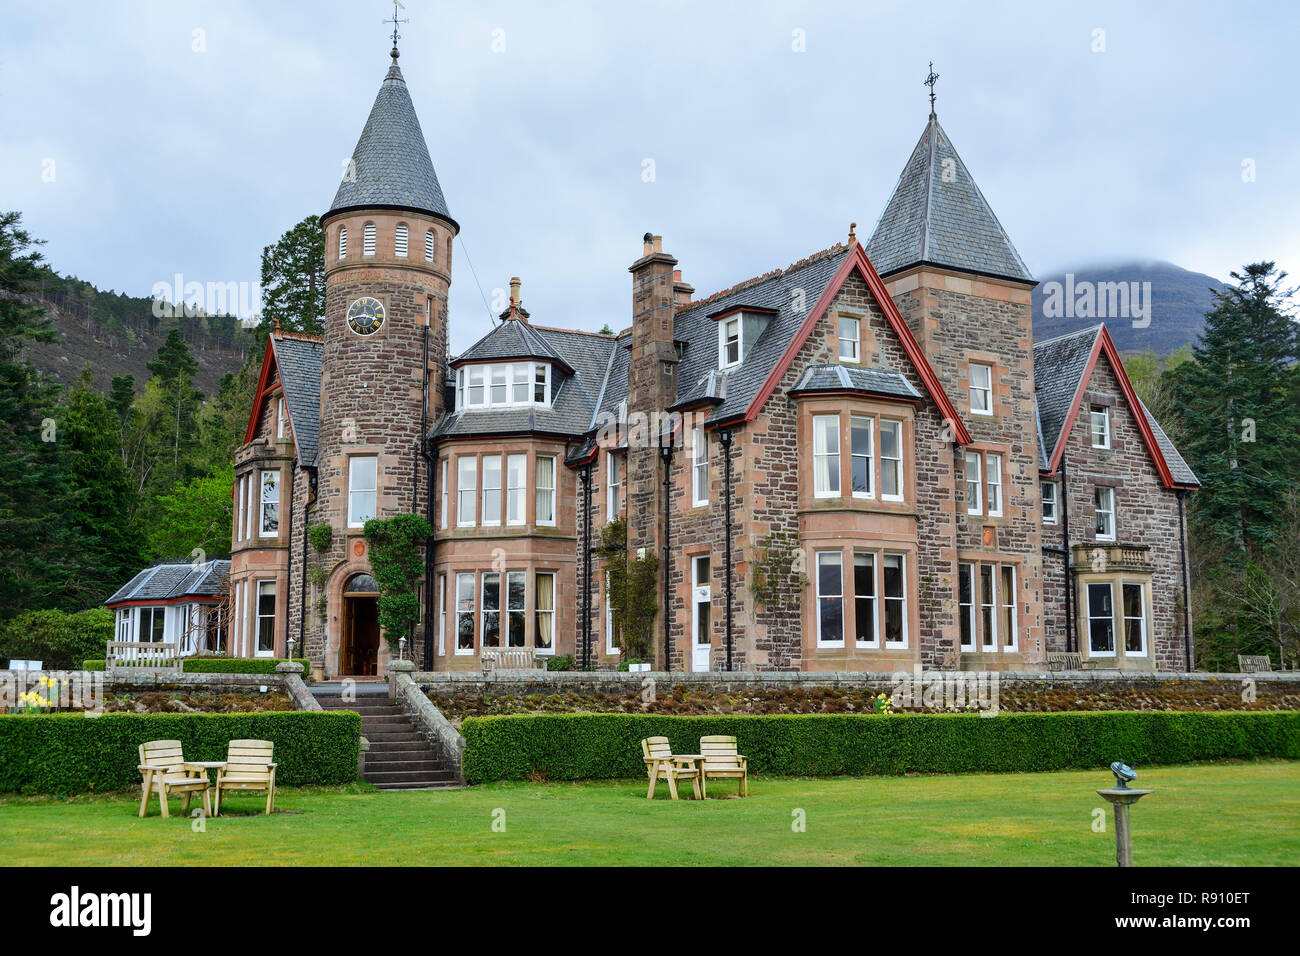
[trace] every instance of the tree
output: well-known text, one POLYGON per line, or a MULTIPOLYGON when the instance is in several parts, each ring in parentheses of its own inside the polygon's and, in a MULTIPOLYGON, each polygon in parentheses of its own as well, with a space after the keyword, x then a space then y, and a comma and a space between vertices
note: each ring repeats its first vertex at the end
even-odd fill
POLYGON ((1181 447, 1202 480, 1202 490, 1193 498, 1192 521, 1195 530, 1212 548, 1226 548, 1237 557, 1254 556, 1266 551, 1279 530, 1279 510, 1274 506, 1300 475, 1295 449, 1300 438, 1300 407, 1296 402, 1296 364, 1300 357, 1300 337, 1287 305, 1292 292, 1281 287, 1286 273, 1277 273, 1272 262, 1258 262, 1231 274, 1237 285, 1215 294, 1216 302, 1193 349, 1193 358, 1168 374, 1173 406, 1179 410, 1181 447))
POLYGON ((74 613, 51 609, 26 612, 0 626, 0 658, 39 660, 47 670, 81 669, 85 660, 104 658, 107 643, 114 639, 114 615, 110 610, 101 607, 74 613))
POLYGON ((277 242, 263 248, 261 270, 262 312, 260 328, 264 335, 278 326, 282 331, 315 334, 321 333, 321 320, 325 307, 325 237, 317 215, 309 215, 280 237, 277 242))
POLYGON ((233 456, 222 469, 212 474, 194 478, 159 497, 149 539, 149 549, 154 559, 190 559, 195 549, 200 549, 206 558, 229 553, 233 515, 233 456))
POLYGON ((650 656, 653 648, 653 628, 658 609, 656 586, 659 558, 649 549, 644 557, 632 557, 627 546, 627 525, 625 519, 617 518, 602 527, 599 546, 594 551, 605 569, 607 597, 624 662, 650 656))
POLYGON ((37 241, 21 227, 20 212, 0 212, 0 616, 8 616, 25 609, 51 607, 75 593, 78 571, 76 559, 81 542, 64 521, 60 506, 65 494, 65 480, 55 408, 58 388, 21 357, 24 343, 31 341, 53 341, 57 338, 43 307, 31 303, 41 260, 37 241))
POLYGON ((370 547, 370 564, 380 592, 378 600, 378 621, 390 646, 396 648, 401 637, 413 638, 415 624, 419 619, 420 611, 416 588, 424 572, 423 548, 433 533, 428 521, 419 514, 403 514, 384 519, 374 518, 364 524, 363 533, 370 547))

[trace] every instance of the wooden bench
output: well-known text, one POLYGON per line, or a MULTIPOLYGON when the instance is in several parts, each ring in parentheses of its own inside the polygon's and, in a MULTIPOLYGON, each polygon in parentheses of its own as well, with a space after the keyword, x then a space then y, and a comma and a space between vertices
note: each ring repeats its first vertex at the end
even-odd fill
POLYGON ((218 770, 216 785, 216 803, 214 816, 220 814, 222 791, 266 791, 267 795, 265 814, 272 814, 274 807, 276 763, 272 762, 273 742, 251 739, 238 739, 230 741, 226 765, 218 770))
POLYGON ((641 746, 649 780, 647 799, 653 799, 657 781, 662 779, 667 781, 671 799, 678 800, 677 780, 690 779, 695 799, 703 799, 699 772, 694 758, 673 756, 668 739, 662 736, 641 739, 641 746))
POLYGON ((486 649, 481 652, 481 661, 482 671, 485 675, 495 671, 528 670, 545 670, 547 657, 536 654, 534 648, 507 648, 503 649, 486 649))
POLYGON ((1046 660, 1048 671, 1053 673, 1058 672, 1076 670, 1097 670, 1098 661, 1084 658, 1080 652, 1053 652, 1049 651, 1046 655, 1046 660))
POLYGON ((1257 673, 1272 672, 1271 659, 1268 655, 1238 655, 1239 673, 1257 673))
POLYGON ((146 816, 150 793, 158 793, 162 818, 169 818, 168 793, 179 792, 184 794, 182 814, 188 813, 192 794, 197 791, 202 793, 205 813, 210 815, 212 811, 209 791, 211 785, 205 773, 198 776, 190 776, 186 769, 180 740, 154 740, 139 745, 139 769, 142 774, 142 795, 138 816, 146 816))
POLYGON ((733 736, 714 735, 700 738, 701 770, 701 787, 703 795, 707 798, 707 779, 711 777, 716 778, 738 778, 738 795, 744 797, 748 795, 747 782, 747 758, 737 752, 737 739, 733 736))

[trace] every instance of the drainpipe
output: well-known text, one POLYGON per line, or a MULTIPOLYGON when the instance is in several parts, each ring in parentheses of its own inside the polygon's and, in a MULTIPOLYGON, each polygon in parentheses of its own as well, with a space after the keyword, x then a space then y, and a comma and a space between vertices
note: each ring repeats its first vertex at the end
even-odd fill
POLYGON ((726 602, 725 615, 726 669, 730 672, 733 668, 733 595, 732 548, 731 471, 731 457, 732 433, 729 429, 719 433, 724 461, 724 528, 725 598, 726 602))
POLYGON ((592 501, 591 478, 591 462, 587 461, 579 473, 584 503, 583 548, 583 593, 582 616, 582 642, 581 653, 582 669, 586 671, 590 670, 591 618, 592 603, 591 596, 591 515, 592 501))
POLYGON ((1193 655, 1192 626, 1190 610, 1190 595, 1189 574, 1185 528, 1185 504, 1186 490, 1178 489, 1176 493, 1179 509, 1180 555, 1183 579, 1185 658, 1188 673, 1194 670, 1193 655))
POLYGON ((660 450, 663 466, 664 537, 662 566, 663 580, 663 611, 664 671, 671 671, 671 606, 670 601, 671 543, 671 470, 673 451, 671 432, 667 437, 660 435, 660 450))
MULTIPOLYGON (((288 546, 286 553, 288 559, 286 563, 286 590, 284 606, 284 632, 286 640, 285 651, 287 656, 287 643, 290 632, 290 619, 289 582, 292 576, 292 552, 294 509, 294 495, 298 465, 298 460, 296 456, 291 463, 291 473, 290 488, 288 500, 288 524, 286 530, 286 539, 288 546)), ((304 576, 301 582, 301 587, 306 588, 305 571, 304 567, 304 576)))
POLYGON ((305 624, 307 613, 307 578, 306 573, 309 524, 307 520, 308 510, 317 500, 317 473, 315 468, 310 466, 303 466, 308 473, 309 487, 309 497, 304 506, 304 516, 302 534, 301 557, 301 569, 302 581, 300 589, 300 628, 298 648, 306 657, 305 634, 305 624))
POLYGON ((1066 652, 1079 652, 1076 623, 1073 611, 1073 575, 1071 565, 1072 556, 1070 549, 1069 522, 1069 501, 1066 457, 1063 450, 1060 467, 1060 498, 1063 542, 1064 562, 1063 575, 1065 591, 1066 637, 1066 652))
POLYGON ((426 468, 426 519, 431 530, 430 536, 426 539, 424 551, 425 565, 423 647, 423 670, 433 671, 434 663, 434 534, 435 468, 436 460, 427 430, 427 412, 429 404, 430 380, 428 356, 429 352, 429 317, 427 313, 424 328, 424 349, 420 438, 416 446, 417 461, 412 486, 412 513, 416 513, 416 488, 418 484, 418 459, 423 457, 426 468))

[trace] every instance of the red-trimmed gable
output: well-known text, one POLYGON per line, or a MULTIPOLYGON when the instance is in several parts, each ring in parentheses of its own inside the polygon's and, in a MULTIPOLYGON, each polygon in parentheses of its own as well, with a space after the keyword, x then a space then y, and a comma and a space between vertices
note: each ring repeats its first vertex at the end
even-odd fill
POLYGON ((925 388, 945 419, 950 422, 955 442, 959 445, 969 445, 972 438, 921 349, 888 293, 860 243, 855 244, 813 307, 751 404, 744 417, 745 422, 753 421, 794 361, 797 354, 818 322, 826 313, 845 282, 855 269, 863 278, 890 325, 899 338, 925 388))

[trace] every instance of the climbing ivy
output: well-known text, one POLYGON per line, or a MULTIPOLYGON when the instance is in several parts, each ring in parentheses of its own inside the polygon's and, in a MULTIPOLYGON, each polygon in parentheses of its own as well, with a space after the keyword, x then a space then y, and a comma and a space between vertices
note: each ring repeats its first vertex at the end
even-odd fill
POLYGON ((606 593, 615 628, 619 633, 618 644, 625 660, 651 655, 654 624, 659 608, 656 595, 659 558, 648 548, 644 558, 632 557, 627 546, 627 527, 625 519, 617 518, 601 530, 601 542, 595 553, 605 567, 607 576, 606 593))
POLYGON ((802 553, 798 545, 797 535, 783 532, 775 532, 767 535, 761 540, 756 550, 756 560, 753 568, 750 587, 757 601, 770 611, 780 611, 786 606, 787 599, 809 583, 802 567, 802 553))
POLYGON ((410 635, 419 617, 419 603, 416 589, 424 570, 423 547, 433 531, 426 519, 418 514, 405 514, 383 519, 371 519, 364 524, 363 533, 369 545, 369 562, 379 588, 378 609, 379 623, 391 647, 396 648, 399 639, 410 635))

